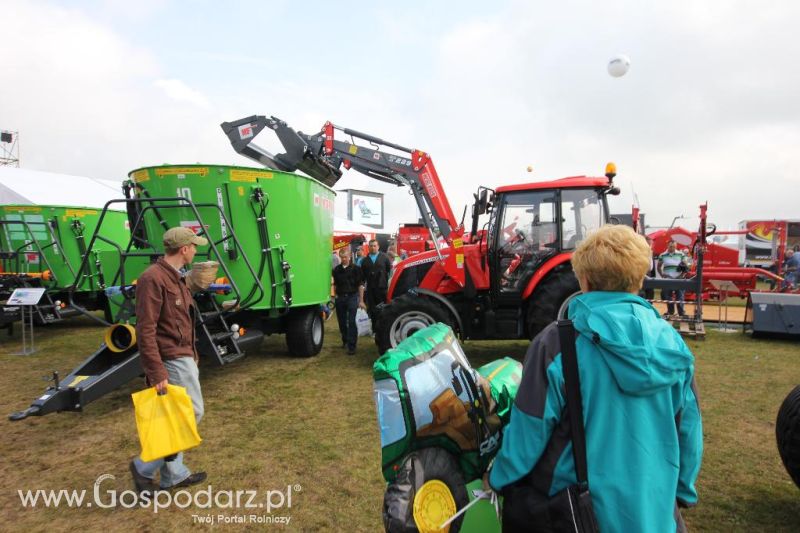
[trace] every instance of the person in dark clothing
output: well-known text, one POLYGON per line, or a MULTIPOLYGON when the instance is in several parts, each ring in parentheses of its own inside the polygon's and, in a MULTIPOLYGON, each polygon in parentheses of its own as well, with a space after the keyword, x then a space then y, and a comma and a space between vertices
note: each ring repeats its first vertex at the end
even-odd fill
MULTIPOLYGON (((645 238, 651 251, 650 267, 646 275, 647 278, 655 278, 657 273, 657 260, 653 253, 653 240, 650 236, 645 236, 645 238)), ((653 300, 655 297, 655 289, 644 289, 640 292, 640 296, 648 300, 653 300)))
POLYGON ((371 319, 374 318, 375 308, 386 300, 388 285, 388 277, 392 267, 392 263, 388 256, 384 253, 380 252, 377 240, 373 239, 369 241, 369 253, 363 260, 361 266, 364 279, 366 283, 366 299, 367 311, 371 319))
POLYGON ((366 308, 364 301, 364 288, 362 269, 351 263, 351 254, 349 248, 344 248, 339 251, 340 264, 335 267, 332 272, 336 298, 335 303, 337 319, 342 339, 343 347, 347 348, 347 353, 351 355, 355 354, 357 339, 358 335, 356 321, 356 314, 359 307, 366 308))

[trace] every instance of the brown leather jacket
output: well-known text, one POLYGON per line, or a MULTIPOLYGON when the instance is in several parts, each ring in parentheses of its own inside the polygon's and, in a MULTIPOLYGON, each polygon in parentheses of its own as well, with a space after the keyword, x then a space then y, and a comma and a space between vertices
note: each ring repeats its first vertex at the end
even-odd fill
POLYGON ((136 334, 140 355, 140 360, 149 383, 153 385, 167 379, 168 374, 161 360, 182 357, 193 357, 196 362, 198 358, 195 348, 194 310, 191 292, 177 270, 160 258, 141 275, 136 286, 136 334))

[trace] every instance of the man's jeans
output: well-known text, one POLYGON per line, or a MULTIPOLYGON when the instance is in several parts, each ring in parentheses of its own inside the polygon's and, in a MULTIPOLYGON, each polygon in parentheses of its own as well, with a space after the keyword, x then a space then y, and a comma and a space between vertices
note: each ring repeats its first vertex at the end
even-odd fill
POLYGON ((354 350, 356 346, 358 334, 356 320, 356 316, 358 308, 358 293, 354 293, 346 296, 337 296, 335 305, 338 324, 342 339, 342 341, 350 350, 354 350))
POLYGON ((685 290, 670 290, 662 289, 661 294, 661 300, 668 300, 667 306, 668 310, 668 314, 673 315, 675 308, 675 303, 672 298, 672 294, 676 293, 678 302, 677 305, 678 309, 678 313, 681 317, 685 315, 684 304, 685 294, 685 290))
MULTIPOLYGON (((196 420, 199 423, 204 413, 204 407, 201 389, 199 381, 199 371, 196 363, 192 357, 181 357, 162 361, 168 373, 168 382, 173 385, 184 386, 192 401, 196 420)), ((183 453, 181 452, 171 461, 166 461, 162 458, 149 462, 143 462, 139 456, 134 459, 134 463, 137 470, 141 475, 150 479, 154 479, 156 472, 160 470, 160 488, 168 488, 188 478, 191 472, 183 463, 183 453)))

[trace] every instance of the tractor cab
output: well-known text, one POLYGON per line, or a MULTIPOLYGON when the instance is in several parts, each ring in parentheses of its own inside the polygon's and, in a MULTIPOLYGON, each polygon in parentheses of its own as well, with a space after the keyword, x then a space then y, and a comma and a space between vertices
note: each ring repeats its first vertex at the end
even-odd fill
POLYGON ((520 305, 536 273, 549 270, 541 268, 551 260, 561 263, 562 255, 570 253, 590 232, 598 228, 606 222, 608 210, 604 192, 608 184, 606 180, 596 178, 572 177, 550 182, 511 186, 499 188, 496 192, 493 211, 488 230, 488 259, 491 275, 490 284, 494 302, 500 307, 520 305))

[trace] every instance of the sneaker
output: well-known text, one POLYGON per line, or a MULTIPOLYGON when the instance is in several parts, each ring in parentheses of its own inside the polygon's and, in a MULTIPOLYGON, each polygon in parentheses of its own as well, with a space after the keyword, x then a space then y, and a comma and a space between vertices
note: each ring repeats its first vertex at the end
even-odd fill
POLYGON ((153 480, 140 474, 136 468, 134 461, 130 461, 129 468, 133 478, 135 488, 138 494, 147 493, 151 493, 158 489, 153 480))
POLYGON ((207 479, 207 474, 204 472, 197 472, 191 474, 184 480, 169 487, 169 489, 185 487, 195 485, 204 481, 207 479))
POLYGON ((347 349, 347 354, 350 355, 355 355, 356 351, 355 347, 352 347, 347 349))

